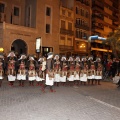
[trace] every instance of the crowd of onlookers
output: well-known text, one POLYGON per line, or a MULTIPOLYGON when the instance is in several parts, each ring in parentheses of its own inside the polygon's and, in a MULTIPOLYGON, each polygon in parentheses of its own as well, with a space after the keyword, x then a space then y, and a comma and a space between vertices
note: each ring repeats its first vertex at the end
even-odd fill
MULTIPOLYGON (((112 81, 115 76, 120 76, 120 59, 116 58, 112 58, 114 59, 107 59, 102 61, 103 67, 103 79, 112 79, 112 81)), ((120 87, 120 81, 117 83, 118 87, 120 87)))

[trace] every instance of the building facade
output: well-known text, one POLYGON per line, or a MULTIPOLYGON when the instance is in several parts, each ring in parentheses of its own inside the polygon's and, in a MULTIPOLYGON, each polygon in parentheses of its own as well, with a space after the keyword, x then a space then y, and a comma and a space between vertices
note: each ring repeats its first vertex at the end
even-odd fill
POLYGON ((72 52, 74 52, 74 9, 73 11, 74 5, 74 0, 65 1, 63 0, 64 1, 61 0, 60 9, 60 33, 59 46, 60 54, 71 55, 72 52))
POLYGON ((0 1, 0 47, 4 48, 4 52, 7 54, 8 52, 12 50, 18 53, 19 54, 23 53, 28 54, 35 54, 36 52, 36 38, 41 38, 41 47, 39 52, 43 52, 41 53, 46 54, 49 52, 59 53, 59 16, 60 6, 59 8, 60 3, 59 0, 57 0, 53 2, 53 0, 10 0, 12 1, 7 0, 4 0, 0 1))
POLYGON ((5 53, 8 54, 8 52, 12 50, 19 54, 23 53, 28 54, 34 54, 37 52, 39 56, 40 51, 44 55, 51 51, 56 54, 60 54, 73 55, 73 54, 80 55, 88 55, 90 51, 93 54, 98 54, 101 52, 111 52, 111 48, 107 45, 103 45, 101 40, 96 40, 89 42, 88 40, 89 36, 93 35, 97 35, 101 37, 107 38, 109 33, 115 30, 118 26, 120 22, 119 15, 119 0, 43 0, 0 0, 0 48, 3 48, 5 53), (39 51, 36 47, 36 42, 39 38, 40 44, 39 51))
MULTIPOLYGON (((92 30, 91 28, 92 32, 92 35, 97 35, 101 37, 107 38, 109 33, 113 31, 118 27, 119 23, 119 0, 92 0, 92 30)), ((98 54, 99 56, 99 54, 105 52, 103 53, 108 52, 106 53, 113 52, 109 49, 111 49, 110 46, 106 45, 103 45, 101 40, 96 40, 92 42, 91 46, 91 50, 92 50, 94 54, 98 54)))
POLYGON ((80 54, 87 55, 89 51, 89 47, 88 38, 91 34, 91 13, 92 15, 91 6, 91 0, 75 0, 74 13, 74 25, 75 29, 74 34, 75 32, 74 47, 75 53, 80 54))

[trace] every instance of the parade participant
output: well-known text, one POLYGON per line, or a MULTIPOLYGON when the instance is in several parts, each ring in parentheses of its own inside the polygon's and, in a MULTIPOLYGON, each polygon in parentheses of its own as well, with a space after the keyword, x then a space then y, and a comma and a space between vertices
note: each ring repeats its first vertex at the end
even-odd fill
POLYGON ((89 69, 87 64, 85 63, 84 62, 84 66, 82 70, 81 69, 80 77, 81 85, 83 82, 85 86, 87 81, 88 69, 89 69))
POLYGON ((93 56, 91 54, 88 58, 87 65, 88 63, 89 70, 91 66, 91 64, 93 61, 93 56))
POLYGON ((83 56, 81 59, 81 68, 83 69, 84 68, 84 64, 87 64, 87 60, 86 56, 83 56))
POLYGON ((74 83, 75 85, 79 85, 80 79, 81 66, 80 63, 80 57, 78 56, 75 57, 77 58, 73 61, 75 61, 75 65, 74 78, 74 83))
POLYGON ((95 81, 96 79, 95 84, 101 85, 100 82, 102 79, 102 65, 99 61, 98 65, 95 75, 95 81))
POLYGON ((26 59, 27 58, 25 54, 22 54, 20 58, 19 60, 18 58, 18 67, 17 80, 19 80, 19 86, 25 87, 24 86, 24 82, 26 79, 26 72, 27 74, 26 65, 27 62, 26 59))
POLYGON ((29 59, 27 64, 28 68, 28 74, 29 86, 34 86, 34 82, 36 78, 36 61, 35 61, 33 56, 29 56, 29 59))
POLYGON ((53 64, 54 60, 53 62, 53 54, 54 53, 50 52, 46 55, 48 55, 46 65, 46 77, 45 86, 43 86, 42 91, 45 92, 45 88, 48 86, 50 86, 50 92, 55 92, 55 90, 53 90, 54 81, 54 77, 53 64))
POLYGON ((91 65, 89 71, 90 75, 89 73, 90 76, 87 78, 90 80, 88 84, 90 84, 90 82, 91 80, 91 84, 94 85, 95 77, 95 73, 96 71, 94 62, 91 62, 91 65))
POLYGON ((4 77, 4 58, 3 54, 0 54, 0 86, 1 88, 2 81, 4 77))
POLYGON ((43 86, 43 81, 45 80, 45 76, 46 72, 45 74, 46 70, 46 57, 40 57, 38 61, 39 67, 38 71, 37 72, 36 80, 37 82, 37 86, 43 86))
POLYGON ((67 74, 68 67, 66 59, 66 56, 62 56, 61 59, 61 68, 60 77, 60 81, 62 84, 64 86, 66 82, 67 74))
POLYGON ((7 69, 8 81, 10 82, 9 85, 12 86, 14 85, 14 82, 16 78, 16 69, 17 71, 16 66, 16 57, 14 52, 12 51, 8 54, 7 58, 8 56, 7 69))
POLYGON ((69 85, 72 86, 74 81, 74 74, 75 66, 75 62, 73 61, 73 57, 71 55, 68 60, 68 73, 67 80, 69 81, 69 85))
POLYGON ((59 58, 60 58, 58 54, 57 53, 54 57, 53 69, 54 71, 54 81, 56 86, 59 86, 60 78, 61 67, 60 64, 61 66, 60 62, 59 58))
MULTIPOLYGON (((94 79, 92 70, 93 68, 94 63, 93 60, 93 56, 89 56, 88 58, 88 62, 87 62, 89 70, 88 68, 88 85, 89 85, 91 81, 92 84, 93 79, 94 79)), ((94 67, 94 69, 95 69, 95 68, 94 67)), ((95 74, 95 73, 94 72, 94 74, 95 74)))

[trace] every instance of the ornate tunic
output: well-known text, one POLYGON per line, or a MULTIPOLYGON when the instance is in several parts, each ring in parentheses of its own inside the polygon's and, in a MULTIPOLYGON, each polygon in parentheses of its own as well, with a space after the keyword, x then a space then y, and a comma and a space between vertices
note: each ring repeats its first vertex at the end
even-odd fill
POLYGON ((36 81, 40 81, 45 80, 45 75, 46 65, 46 61, 42 61, 44 62, 40 62, 39 67, 36 78, 36 81))
POLYGON ((80 77, 80 81, 87 82, 88 69, 88 66, 86 65, 83 66, 85 67, 81 70, 80 77))
POLYGON ((22 60, 19 66, 17 77, 18 80, 26 80, 26 75, 25 62, 23 61, 22 60))
POLYGON ((58 60, 57 59, 54 63, 53 67, 54 73, 54 81, 56 82, 60 82, 60 70, 61 72, 60 61, 58 60))
POLYGON ((80 63, 78 62, 76 62, 74 74, 74 80, 79 80, 80 78, 80 63))
POLYGON ((16 76, 15 65, 15 61, 12 59, 13 60, 9 60, 8 65, 8 71, 7 69, 8 77, 8 81, 15 81, 16 77, 15 74, 16 76))
POLYGON ((30 61, 30 63, 28 73, 28 80, 30 81, 34 81, 36 79, 36 75, 35 66, 33 61, 30 61))
POLYGON ((74 74, 75 66, 74 62, 70 62, 68 74, 68 79, 67 77, 68 81, 74 81, 74 74))
POLYGON ((98 65, 95 75, 95 79, 98 79, 96 80, 101 79, 102 79, 102 64, 98 63, 98 65))

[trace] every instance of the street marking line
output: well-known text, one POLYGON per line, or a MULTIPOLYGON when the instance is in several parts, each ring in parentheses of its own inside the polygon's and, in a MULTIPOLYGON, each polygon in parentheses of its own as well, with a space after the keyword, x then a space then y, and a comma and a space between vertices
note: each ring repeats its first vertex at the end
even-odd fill
POLYGON ((107 103, 97 99, 90 96, 86 96, 93 100, 107 106, 118 110, 120 111, 120 108, 107 103))

